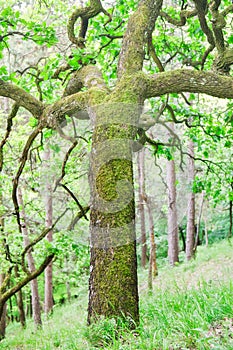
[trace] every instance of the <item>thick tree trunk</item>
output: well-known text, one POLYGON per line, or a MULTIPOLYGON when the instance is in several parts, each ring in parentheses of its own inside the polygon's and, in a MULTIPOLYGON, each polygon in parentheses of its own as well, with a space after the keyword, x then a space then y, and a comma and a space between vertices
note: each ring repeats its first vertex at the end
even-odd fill
MULTIPOLYGON (((44 302, 44 310, 46 314, 48 314, 52 311, 53 307, 53 272, 52 261, 47 267, 45 270, 45 279, 44 302)), ((53 194, 52 185, 52 181, 50 178, 46 178, 45 181, 45 205, 46 217, 45 224, 46 228, 48 228, 52 226, 53 216, 53 203, 52 192, 53 194)), ((49 148, 44 154, 44 160, 48 163, 50 159, 50 153, 49 148)), ((53 242, 53 232, 54 231, 50 230, 46 237, 49 242, 53 242)), ((46 165, 48 169, 49 171, 49 166, 47 165, 46 165)))
POLYGON ((195 195, 193 192, 192 187, 195 176, 195 172, 194 155, 194 143, 190 139, 188 147, 188 152, 190 155, 188 162, 188 178, 189 192, 188 201, 187 218, 187 222, 186 243, 186 257, 189 262, 194 255, 195 231, 195 195))
POLYGON ((167 175, 168 197, 168 259, 171 266, 172 266, 176 265, 174 264, 179 261, 179 253, 178 230, 177 212, 176 199, 176 179, 175 164, 174 160, 168 160, 167 163, 167 175))
POLYGON ((101 315, 109 317, 118 316, 133 320, 130 326, 134 327, 139 321, 137 277, 136 243, 135 226, 135 210, 133 182, 132 152, 131 148, 135 129, 126 117, 130 115, 135 119, 135 111, 126 110, 126 104, 101 106, 92 120, 96 120, 93 135, 90 176, 89 176, 92 197, 90 223, 91 241, 91 255, 89 289, 88 324, 97 319, 101 315), (112 122, 114 114, 114 125, 112 122))
MULTIPOLYGON (((36 328, 40 328, 42 324, 41 315, 41 310, 39 294, 38 287, 38 283, 37 279, 34 279, 30 282, 32 298, 32 303, 33 317, 36 328)), ((18 186, 18 201, 21 208, 21 212, 20 214, 22 223, 21 225, 23 237, 24 246, 26 247, 30 243, 26 221, 26 217, 21 189, 18 186)), ((31 250, 29 250, 27 254, 28 264, 29 270, 30 272, 34 272, 36 270, 35 265, 34 259, 31 250)))
POLYGON ((138 154, 138 169, 139 189, 139 211, 140 217, 141 237, 141 265, 144 269, 145 268, 147 259, 147 254, 146 233, 145 212, 144 202, 145 194, 145 167, 144 163, 145 153, 144 147, 138 154))

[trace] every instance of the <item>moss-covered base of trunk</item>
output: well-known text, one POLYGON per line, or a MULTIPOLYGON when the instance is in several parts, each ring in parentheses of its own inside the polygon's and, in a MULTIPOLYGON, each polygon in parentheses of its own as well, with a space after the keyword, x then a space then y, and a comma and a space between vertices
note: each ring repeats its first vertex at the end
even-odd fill
POLYGON ((96 321, 101 315, 105 317, 122 317, 127 319, 130 323, 132 328, 139 322, 138 297, 137 284, 136 259, 135 248, 135 242, 132 242, 123 246, 115 247, 111 247, 106 249, 100 248, 92 248, 91 253, 91 264, 90 287, 89 303, 88 310, 88 321, 89 325, 92 321, 96 321))

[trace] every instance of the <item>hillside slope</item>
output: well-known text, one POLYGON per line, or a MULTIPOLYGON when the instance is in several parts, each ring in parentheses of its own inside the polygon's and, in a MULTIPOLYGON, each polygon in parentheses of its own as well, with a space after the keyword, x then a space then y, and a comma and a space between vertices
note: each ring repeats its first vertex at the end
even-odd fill
POLYGON ((49 320, 45 320, 43 329, 35 333, 32 322, 28 322, 28 328, 22 331, 18 324, 8 326, 7 333, 7 338, 0 343, 0 350, 53 350, 57 349, 72 350, 105 349, 119 349, 136 350, 140 349, 153 350, 193 349, 206 350, 210 349, 221 350, 228 350, 233 349, 233 248, 228 241, 223 241, 210 247, 199 247, 196 259, 189 263, 184 262, 174 268, 166 266, 160 267, 158 276, 154 282, 153 293, 148 293, 147 286, 147 271, 139 270, 141 323, 136 333, 129 331, 126 324, 120 320, 101 320, 98 324, 91 327, 86 327, 87 292, 87 281, 83 282, 80 288, 78 297, 74 303, 55 308, 54 313, 49 320))

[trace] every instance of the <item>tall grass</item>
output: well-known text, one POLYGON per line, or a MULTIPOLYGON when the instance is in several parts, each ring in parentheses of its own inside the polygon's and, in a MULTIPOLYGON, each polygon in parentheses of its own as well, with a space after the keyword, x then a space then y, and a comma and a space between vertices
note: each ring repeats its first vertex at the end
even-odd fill
MULTIPOLYGON (((86 314, 87 302, 86 289, 81 293, 79 298, 74 303, 55 308, 54 313, 49 319, 44 321, 44 326, 42 330, 35 332, 31 321, 26 330, 22 331, 17 324, 9 325, 6 339, 0 343, 0 350, 53 350, 57 349, 78 350, 111 349, 119 350, 123 349, 132 350, 156 350, 191 349, 207 350, 211 349, 218 350, 233 350, 233 268, 233 257, 232 248, 225 242, 208 249, 202 248, 199 255, 191 264, 184 263, 174 269, 162 268, 158 278, 155 283, 153 293, 148 293, 144 285, 141 289, 140 298, 140 326, 134 331, 129 330, 123 320, 102 319, 96 324, 90 327, 86 326, 86 314)), ((140 281, 146 280, 146 272, 140 271, 140 281)))

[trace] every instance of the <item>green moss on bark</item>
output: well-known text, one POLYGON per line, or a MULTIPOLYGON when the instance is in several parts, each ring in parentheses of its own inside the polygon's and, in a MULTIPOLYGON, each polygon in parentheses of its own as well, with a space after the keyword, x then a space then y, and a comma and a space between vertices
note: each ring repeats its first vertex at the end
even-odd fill
POLYGON ((125 315, 137 323, 139 318, 138 305, 137 276, 135 237, 135 228, 134 224, 135 214, 133 182, 132 157, 131 142, 135 137, 136 125, 139 113, 135 113, 134 104, 129 105, 123 102, 118 104, 117 98, 113 103, 110 96, 108 103, 98 106, 94 109, 95 117, 95 126, 93 134, 90 181, 92 192, 91 227, 91 265, 89 305, 88 310, 88 322, 90 323, 101 315, 111 317, 125 315))

